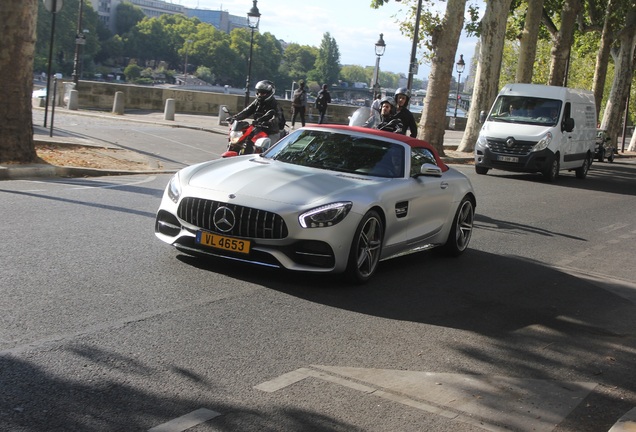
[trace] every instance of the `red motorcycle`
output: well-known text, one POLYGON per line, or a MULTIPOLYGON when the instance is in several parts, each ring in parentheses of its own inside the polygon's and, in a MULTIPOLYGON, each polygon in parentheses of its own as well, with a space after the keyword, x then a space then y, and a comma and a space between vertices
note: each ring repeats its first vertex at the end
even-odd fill
POLYGON ((228 140, 228 145, 227 149, 221 156, 224 158, 248 154, 261 153, 269 148, 272 143, 266 131, 268 122, 274 114, 273 110, 261 117, 255 120, 250 123, 244 120, 235 120, 230 117, 227 119, 231 122, 228 140))

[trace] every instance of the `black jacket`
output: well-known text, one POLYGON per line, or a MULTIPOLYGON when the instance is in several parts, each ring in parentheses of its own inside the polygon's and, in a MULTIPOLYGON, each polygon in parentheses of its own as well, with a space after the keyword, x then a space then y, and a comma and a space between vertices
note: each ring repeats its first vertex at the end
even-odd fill
POLYGON ((274 115, 268 122, 268 126, 265 131, 267 134, 272 134, 280 132, 279 121, 279 110, 277 101, 272 97, 271 99, 261 102, 257 99, 252 102, 249 106, 234 116, 235 120, 241 120, 252 116, 255 120, 260 118, 272 109, 274 111, 274 115))
POLYGON ((402 134, 406 135, 408 129, 410 132, 410 137, 417 137, 418 128, 416 122, 412 113, 406 108, 402 108, 395 116, 395 117, 400 119, 403 126, 402 134))

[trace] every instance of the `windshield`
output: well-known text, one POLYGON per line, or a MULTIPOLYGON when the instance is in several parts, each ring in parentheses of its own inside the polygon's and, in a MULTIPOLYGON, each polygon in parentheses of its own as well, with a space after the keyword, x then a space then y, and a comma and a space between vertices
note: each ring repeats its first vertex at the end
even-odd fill
POLYGON ((301 129, 285 138, 263 156, 275 160, 297 165, 355 174, 393 178, 404 176, 405 158, 405 146, 395 143, 391 143, 368 137, 363 137, 330 131, 301 129))
POLYGON ((562 102, 559 100, 522 96, 499 96, 494 105, 488 118, 488 121, 493 121, 553 126, 558 124, 561 116, 561 110, 562 102))

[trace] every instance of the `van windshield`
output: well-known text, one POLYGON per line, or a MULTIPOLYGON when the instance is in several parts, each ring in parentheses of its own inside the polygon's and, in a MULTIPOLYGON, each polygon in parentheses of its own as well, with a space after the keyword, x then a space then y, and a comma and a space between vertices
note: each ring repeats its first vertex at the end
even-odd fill
POLYGON ((530 124, 536 125, 555 126, 560 122, 562 102, 560 100, 521 96, 515 96, 505 95, 498 97, 488 117, 487 121, 530 124))

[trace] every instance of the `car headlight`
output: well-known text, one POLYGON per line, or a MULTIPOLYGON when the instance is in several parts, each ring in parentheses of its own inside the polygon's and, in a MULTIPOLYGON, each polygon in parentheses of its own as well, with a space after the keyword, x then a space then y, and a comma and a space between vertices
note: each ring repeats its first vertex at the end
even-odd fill
POLYGON ((540 151, 548 147, 550 144, 552 140, 552 134, 553 133, 549 132, 535 145, 534 145, 531 151, 536 152, 536 151, 540 151))
POLYGON ((338 202, 318 207, 303 213, 299 217, 299 223, 304 228, 308 228, 327 227, 335 225, 344 219, 349 212, 352 206, 352 202, 338 202))
POLYGON ((181 194, 181 188, 179 176, 177 173, 171 179, 168 185, 167 189, 167 193, 170 199, 175 203, 177 203, 179 198, 181 194))
POLYGON ((486 136, 480 134, 478 137, 476 144, 476 147, 483 148, 489 148, 489 146, 488 141, 486 136))

